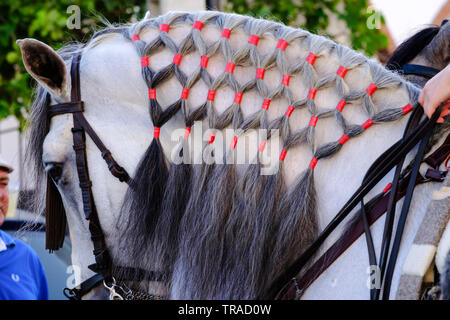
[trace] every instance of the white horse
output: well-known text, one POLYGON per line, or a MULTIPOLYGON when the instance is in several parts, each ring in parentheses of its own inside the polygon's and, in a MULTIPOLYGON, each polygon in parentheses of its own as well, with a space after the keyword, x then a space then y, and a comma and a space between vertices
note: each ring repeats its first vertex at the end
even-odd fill
MULTIPOLYGON (((282 168, 283 190, 295 185, 320 147, 338 140, 343 135, 342 114, 348 129, 352 124, 360 126, 380 112, 392 109, 399 110, 408 104, 415 105, 420 88, 363 56, 328 39, 272 22, 237 15, 214 12, 184 13, 174 12, 152 19, 147 18, 135 24, 105 29, 82 46, 76 45, 57 52, 37 39, 18 40, 26 69, 38 83, 41 91, 35 102, 31 126, 38 127, 44 124, 36 123, 47 105, 70 101, 70 66, 72 54, 76 51, 82 52, 80 67, 81 97, 84 102, 86 118, 120 164, 135 178, 139 162, 153 139, 154 125, 148 114, 148 85, 142 76, 141 56, 149 56, 148 65, 155 73, 173 64, 187 76, 186 84, 201 68, 206 69, 211 81, 198 80, 190 89, 188 98, 183 102, 191 112, 204 103, 214 81, 227 73, 232 74, 241 88, 258 78, 254 86, 244 92, 240 106, 244 122, 260 111, 265 99, 272 98, 266 115, 269 122, 284 115, 289 104, 295 106, 288 122, 291 132, 315 128, 315 135, 308 133, 307 142, 293 146, 285 155, 282 168), (334 111, 343 94, 349 101, 342 111, 334 111), (183 46, 188 48, 180 61, 174 61, 174 55, 183 46), (163 46, 148 46, 142 51, 137 50, 162 38, 163 46), (311 126, 311 110, 316 110, 319 120, 311 126), (235 70, 224 72, 230 59, 235 62, 235 70), (376 91, 366 91, 374 81, 377 86, 376 91), (346 72, 335 75, 341 65, 346 72), (208 56, 207 66, 200 56, 208 56), (44 101, 48 91, 52 101, 44 101), (282 74, 290 74, 291 78, 282 78, 282 74), (289 93, 278 93, 286 87, 289 93)), ((314 182, 317 195, 317 229, 322 230, 358 187, 367 169, 378 156, 402 136, 408 115, 385 121, 381 120, 348 140, 340 140, 339 153, 318 159, 314 169, 314 182)), ((48 133, 41 137, 42 146, 35 146, 35 156, 47 172, 57 164, 63 167, 57 185, 66 211, 72 245, 72 264, 80 268, 76 281, 82 282, 94 274, 87 267, 94 262, 93 249, 87 222, 84 216, 72 142, 72 115, 66 114, 52 117, 48 133)), ((146 267, 152 247, 142 249, 142 263, 131 260, 125 238, 118 235, 117 222, 124 218, 123 204, 128 185, 116 180, 110 173, 93 142, 87 138, 87 157, 93 194, 107 245, 116 265, 146 267)), ((367 249, 364 236, 358 239, 331 267, 310 286, 302 296, 306 299, 365 299, 369 297, 367 249)), ((188 266, 194 262, 187 260, 181 244, 179 251, 173 252, 175 259, 171 283, 165 290, 162 286, 152 287, 153 292, 164 292, 169 298, 256 298, 231 291, 211 294, 194 292, 192 282, 196 279, 188 266)), ((432 193, 441 187, 436 183, 429 183, 416 188, 394 274, 390 298, 395 298, 403 264, 420 223, 431 200, 432 193)), ((186 127, 181 111, 161 127, 160 140, 166 159, 172 159, 171 152, 179 143, 172 138, 173 131, 186 127)), ((172 76, 157 87, 157 101, 163 108, 179 100, 183 88, 178 76, 172 76)), ((220 86, 211 104, 219 115, 233 103, 236 89, 229 86, 220 86)), ((447 46, 438 46, 443 50, 431 60, 427 55, 420 56, 418 63, 443 68, 450 55, 447 46)), ((371 228, 376 250, 380 249, 384 220, 383 216, 371 228)), ((437 40, 449 38, 450 28, 447 24, 429 47, 438 47, 437 40)), ((391 172, 368 196, 377 194, 393 178, 391 172)), ((103 298, 106 291, 99 289, 84 298, 103 298)), ((235 192, 231 189, 224 199, 233 206, 235 192)), ((280 148, 270 156, 272 163, 278 164, 280 148)), ((245 147, 244 138, 237 139, 237 152, 245 147)), ((331 245, 338 235, 333 233, 323 248, 331 245)), ((197 230, 185 230, 181 221, 180 232, 201 232, 197 230)), ((209 229, 198 221, 199 228, 207 233, 209 229)), ((154 270, 162 265, 147 265, 147 270, 154 270)), ((301 232, 289 230, 294 237, 301 237, 301 232)), ((302 252, 289 252, 290 260, 302 252)), ((191 136, 202 127, 193 126, 191 136)), ((274 139, 268 141, 268 145, 277 146, 274 139)), ((203 283, 205 290, 215 284, 203 283)), ((39 143, 39 137, 31 137, 34 143, 39 143)), ((225 278, 230 283, 242 280, 225 278)), ((208 121, 204 120, 204 129, 208 127, 208 121)), ((183 239, 195 239, 195 234, 183 239)), ((271 234, 268 238, 277 238, 277 234, 271 234)), ((191 252, 196 258, 201 253, 191 252)), ((274 216, 281 213, 274 210, 274 216)))

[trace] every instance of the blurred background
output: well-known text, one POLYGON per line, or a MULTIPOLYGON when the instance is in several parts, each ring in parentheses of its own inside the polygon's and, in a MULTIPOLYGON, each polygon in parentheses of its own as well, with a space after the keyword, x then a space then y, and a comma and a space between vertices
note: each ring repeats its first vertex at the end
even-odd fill
MULTIPOLYGON (((32 37, 44 42, 57 49, 71 41, 86 41, 94 31, 103 27, 106 20, 112 23, 122 23, 135 22, 143 18, 148 9, 153 17, 171 11, 184 11, 215 10, 239 13, 281 22, 290 26, 303 28, 311 32, 327 36, 366 55, 383 63, 387 61, 390 55, 401 42, 421 29, 431 25, 440 25, 441 21, 450 17, 450 0, 259 0, 80 0, 76 1, 56 0, 37 1, 33 0, 1 0, 0 5, 0 153, 16 169, 10 176, 10 206, 7 218, 11 221, 5 226, 13 233, 20 225, 20 220, 27 220, 33 215, 29 211, 27 201, 34 188, 27 180, 26 171, 23 166, 24 150, 26 143, 26 121, 32 98, 32 93, 35 83, 24 70, 16 40, 27 37, 32 37), (80 26, 76 28, 68 28, 68 22, 73 12, 73 5, 78 6, 80 15, 80 26)), ((59 255, 61 261, 52 260, 44 264, 51 273, 58 272, 53 278, 60 282, 68 277, 57 270, 64 269, 58 264, 70 265, 70 243, 63 252, 59 255)), ((45 254, 42 234, 37 236, 29 234, 25 238, 38 239, 31 245, 40 253, 41 259, 45 254)), ((53 298, 60 298, 60 288, 52 294, 53 298)))

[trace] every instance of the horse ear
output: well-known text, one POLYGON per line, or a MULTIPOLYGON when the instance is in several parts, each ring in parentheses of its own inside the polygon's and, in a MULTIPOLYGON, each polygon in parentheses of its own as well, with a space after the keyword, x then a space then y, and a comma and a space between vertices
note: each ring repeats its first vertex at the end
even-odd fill
POLYGON ((442 24, 439 31, 429 44, 428 47, 430 54, 435 57, 437 62, 441 64, 439 67, 441 69, 445 68, 450 62, 450 21, 442 24))
POLYGON ((64 98, 68 96, 67 79, 67 72, 65 64, 63 60, 52 48, 38 40, 27 38, 16 42, 20 48, 25 68, 32 77, 53 94, 59 97, 64 98))

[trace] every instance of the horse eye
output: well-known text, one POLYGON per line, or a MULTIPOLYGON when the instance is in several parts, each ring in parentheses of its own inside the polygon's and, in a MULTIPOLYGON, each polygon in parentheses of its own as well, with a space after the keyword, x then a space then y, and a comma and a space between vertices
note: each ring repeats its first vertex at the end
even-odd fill
POLYGON ((46 162, 44 163, 46 172, 48 173, 51 178, 55 183, 57 185, 62 176, 63 172, 64 163, 58 162, 46 162))

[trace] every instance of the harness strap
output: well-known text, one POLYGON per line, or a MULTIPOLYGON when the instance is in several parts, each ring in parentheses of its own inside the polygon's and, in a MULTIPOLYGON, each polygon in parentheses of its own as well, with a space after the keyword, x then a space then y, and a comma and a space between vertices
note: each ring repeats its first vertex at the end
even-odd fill
POLYGON ((84 110, 84 105, 83 101, 74 101, 72 102, 67 102, 49 106, 48 109, 48 117, 50 118, 57 115, 68 114, 66 113, 83 112, 84 110))
POLYGON ((99 274, 96 274, 84 281, 77 287, 71 289, 67 288, 64 288, 63 293, 69 300, 82 300, 82 297, 88 293, 93 289, 102 283, 103 279, 104 281, 103 275, 99 274))
POLYGON ((404 64, 402 67, 401 72, 406 75, 415 75, 424 77, 430 79, 440 72, 440 70, 433 68, 421 65, 411 64, 404 64))

